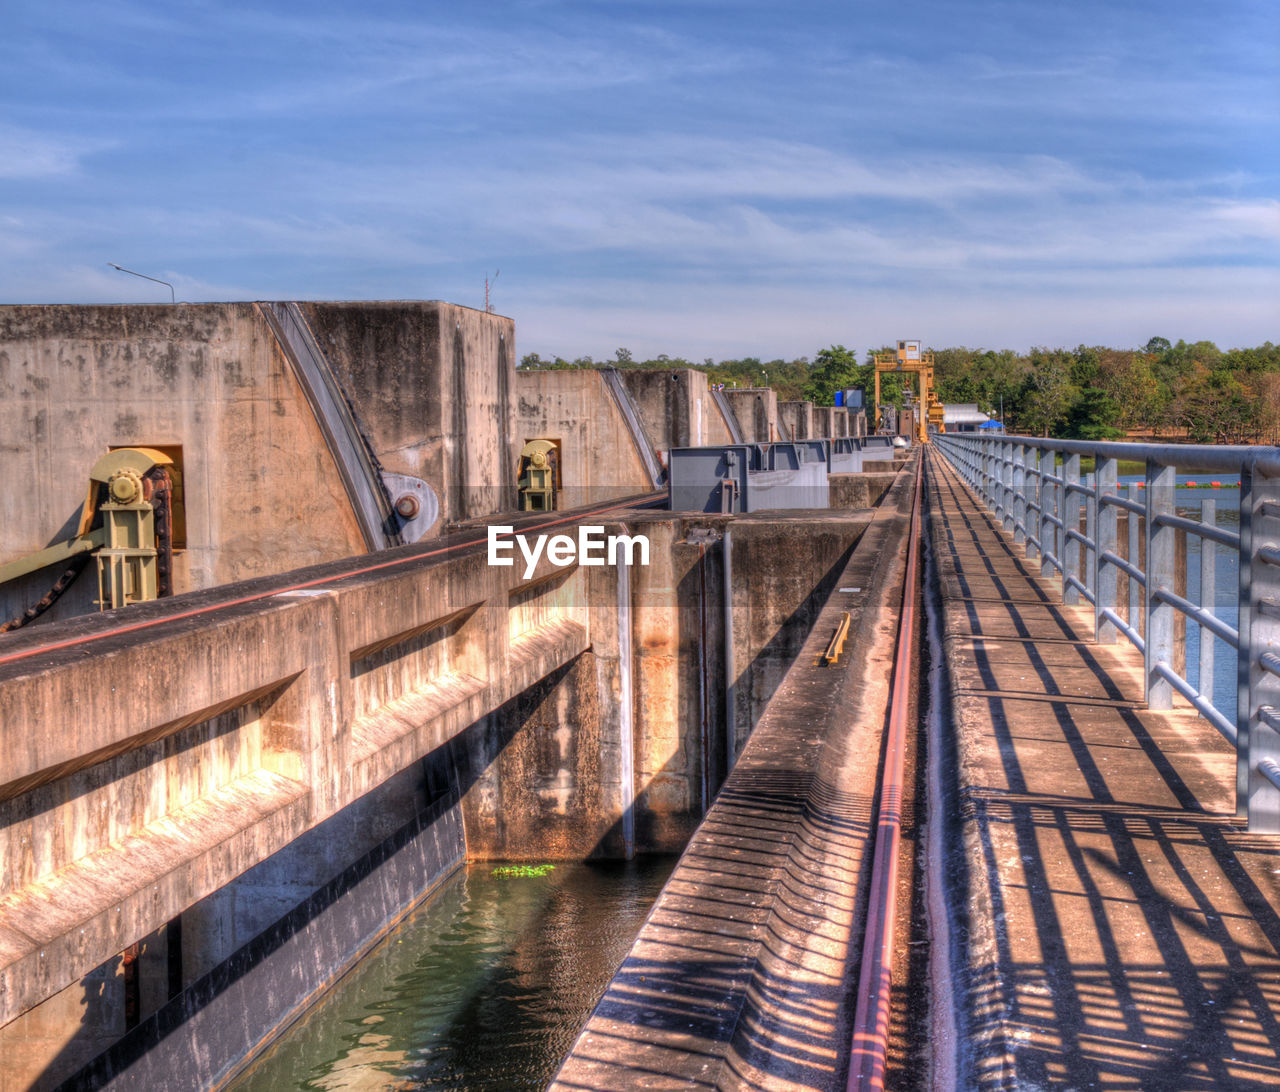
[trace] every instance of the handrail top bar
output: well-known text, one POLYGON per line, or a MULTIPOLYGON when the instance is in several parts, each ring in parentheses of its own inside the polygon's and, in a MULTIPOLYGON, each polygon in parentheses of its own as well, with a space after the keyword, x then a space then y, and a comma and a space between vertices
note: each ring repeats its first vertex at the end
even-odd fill
POLYGON ((1238 548, 1240 544, 1240 533, 1210 524, 1165 512, 1157 514, 1154 519, 1158 525, 1180 529, 1204 539, 1208 539, 1231 548, 1238 548))
POLYGON ((1148 461, 1161 465, 1191 471, 1239 471, 1244 463, 1253 463, 1266 477, 1280 476, 1280 448, 1256 445, 1145 444, 1124 442, 1071 440, 1020 436, 987 436, 975 434, 941 436, 944 442, 952 440, 975 441, 981 443, 1012 443, 1071 454, 1091 455, 1135 461, 1148 461))

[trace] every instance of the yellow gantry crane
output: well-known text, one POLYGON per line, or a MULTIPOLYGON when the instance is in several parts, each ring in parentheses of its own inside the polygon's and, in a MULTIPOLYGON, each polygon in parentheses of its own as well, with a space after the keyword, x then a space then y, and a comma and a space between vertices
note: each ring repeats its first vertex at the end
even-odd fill
POLYGON ((944 409, 936 396, 934 386, 934 353, 922 352, 920 340, 899 340, 895 354, 874 354, 875 373, 874 386, 875 428, 879 429, 881 421, 880 377, 882 372, 913 373, 917 376, 919 410, 917 414, 916 429, 919 442, 928 443, 928 429, 933 426, 940 432, 944 431, 944 409))

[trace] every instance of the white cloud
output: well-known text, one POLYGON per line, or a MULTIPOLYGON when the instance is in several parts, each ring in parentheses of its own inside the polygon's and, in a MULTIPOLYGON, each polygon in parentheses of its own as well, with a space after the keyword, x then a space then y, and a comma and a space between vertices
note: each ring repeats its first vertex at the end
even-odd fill
POLYGON ((0 180, 21 180, 40 179, 71 174, 79 169, 82 158, 88 153, 109 146, 104 141, 74 141, 51 136, 20 127, 0 124, 0 180))
POLYGON ((1276 229, 1272 203, 1202 194, 1221 185, 1145 179, 1134 172, 1089 172, 1051 156, 1008 157, 996 165, 972 158, 870 158, 797 143, 709 141, 657 136, 628 142, 564 142, 508 167, 469 162, 464 169, 430 166, 387 172, 339 170, 324 183, 335 190, 378 194, 379 203, 402 211, 408 225, 423 218, 423 193, 448 214, 458 242, 528 256, 609 253, 678 271, 756 267, 782 274, 808 268, 861 270, 868 275, 889 270, 961 270, 1007 264, 1036 268, 1055 263, 1129 267, 1235 257, 1262 262, 1276 229))
POLYGON ((516 318, 519 353, 607 358, 621 345, 643 358, 665 353, 693 360, 751 355, 766 359, 809 354, 837 341, 860 351, 908 336, 921 336, 929 345, 1026 349, 1033 345, 1072 346, 1082 343, 1136 348, 1153 336, 1213 340, 1224 348, 1278 340, 1280 273, 1209 267, 1191 275, 1181 270, 1151 271, 1139 277, 1123 272, 1066 271, 1031 282, 1013 275, 963 286, 926 284, 909 293, 875 285, 858 288, 820 281, 785 286, 655 285, 645 282, 592 283, 579 290, 560 284, 554 294, 536 286, 506 286, 514 306, 502 309, 516 318))

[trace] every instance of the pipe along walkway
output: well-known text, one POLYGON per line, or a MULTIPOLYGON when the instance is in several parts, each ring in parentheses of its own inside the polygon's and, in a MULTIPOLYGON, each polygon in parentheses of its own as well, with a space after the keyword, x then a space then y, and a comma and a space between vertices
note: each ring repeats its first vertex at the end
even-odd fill
POLYGON ((1189 707, 1154 713, 1143 705, 1141 659, 1127 646, 1093 644, 1091 611, 1065 605, 940 456, 928 452, 923 461, 924 648, 901 636, 913 602, 907 546, 914 536, 912 472, 904 472, 852 554, 814 629, 552 1087, 556 1089, 702 1088, 807 1089, 1260 1089, 1280 1086, 1280 840, 1247 835, 1234 815, 1235 752, 1189 707), (881 779, 894 722, 902 724, 905 765, 899 789, 881 779), (898 848, 882 837, 896 810, 903 834, 898 848))

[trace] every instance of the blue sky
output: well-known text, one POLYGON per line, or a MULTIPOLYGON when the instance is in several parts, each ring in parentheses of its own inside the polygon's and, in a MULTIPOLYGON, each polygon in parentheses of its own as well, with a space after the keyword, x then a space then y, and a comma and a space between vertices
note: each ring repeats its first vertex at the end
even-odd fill
POLYGON ((797 357, 837 342, 861 349, 910 336, 935 346, 1140 345, 1153 335, 1241 346, 1280 340, 1280 7, 1273 1, 848 0, 840 3, 657 2, 325 3, 7 2, 0 101, 0 302, 147 302, 168 299, 165 289, 111 270, 108 261, 175 282, 179 299, 436 298, 482 307, 485 275, 494 273, 494 309, 516 318, 519 351, 605 357, 625 345, 637 355, 797 357))

